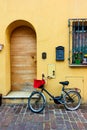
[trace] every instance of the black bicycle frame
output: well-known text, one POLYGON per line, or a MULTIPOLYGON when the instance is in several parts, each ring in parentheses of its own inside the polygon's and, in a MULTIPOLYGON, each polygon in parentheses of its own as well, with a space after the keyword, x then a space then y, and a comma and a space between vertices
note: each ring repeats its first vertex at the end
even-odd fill
MULTIPOLYGON (((64 102, 62 94, 59 96, 55 97, 48 92, 44 87, 44 86, 40 89, 42 89, 41 92, 45 91, 54 101, 54 102, 58 104, 59 103, 64 104, 64 102)), ((65 94, 66 92, 66 94, 69 98, 72 102, 73 100, 67 92, 65 91, 64 86, 63 84, 62 90, 65 94)))
MULTIPOLYGON (((41 87, 42 91, 41 89, 42 93, 44 91, 53 99, 57 97, 55 97, 48 92, 44 87, 44 85, 41 87)), ((66 93, 68 93, 64 91, 64 85, 63 84, 62 91, 63 91, 66 93)), ((61 97, 62 99, 62 96, 58 96, 61 97)), ((69 96, 69 95, 68 94, 68 96, 69 96)))
POLYGON ((53 99, 54 99, 54 95, 53 97, 43 86, 42 91, 44 91, 53 99))
POLYGON ((52 99, 56 104, 65 104, 64 99, 63 101, 63 96, 62 95, 55 97, 48 92, 45 88, 42 88, 41 92, 42 90, 42 92, 45 91, 52 99))

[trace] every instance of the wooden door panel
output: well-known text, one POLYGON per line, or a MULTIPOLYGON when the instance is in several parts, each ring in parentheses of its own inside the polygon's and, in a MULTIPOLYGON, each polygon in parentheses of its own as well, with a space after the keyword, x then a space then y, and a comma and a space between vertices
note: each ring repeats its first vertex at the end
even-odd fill
POLYGON ((23 27, 20 27, 14 30, 11 36, 11 78, 12 86, 12 90, 25 90, 23 89, 27 86, 29 90, 31 86, 32 86, 34 78, 36 78, 36 36, 34 31, 30 28, 22 26, 23 27))

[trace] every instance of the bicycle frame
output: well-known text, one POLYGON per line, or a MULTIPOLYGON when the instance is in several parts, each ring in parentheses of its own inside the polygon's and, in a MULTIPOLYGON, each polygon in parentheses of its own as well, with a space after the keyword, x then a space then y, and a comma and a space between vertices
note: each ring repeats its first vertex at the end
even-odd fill
MULTIPOLYGON (((60 104, 65 104, 63 99, 63 95, 62 94, 59 96, 55 97, 47 91, 44 87, 44 84, 43 87, 40 89, 42 89, 41 92, 43 92, 43 91, 47 93, 56 104, 62 103, 60 104)), ((68 92, 64 91, 64 86, 62 88, 63 93, 64 92, 70 97, 68 98, 71 98, 67 93, 68 92)))
POLYGON ((53 100, 54 98, 54 96, 49 93, 43 86, 41 92, 45 91, 53 100))
MULTIPOLYGON (((55 97, 47 91, 44 87, 44 85, 42 85, 41 90, 42 88, 41 92, 45 91, 51 98, 56 104, 62 103, 60 104, 65 104, 64 98, 62 97, 64 97, 62 93, 61 94, 60 96, 55 97)), ((73 101, 72 97, 70 97, 70 96, 66 90, 68 89, 65 90, 65 85, 63 84, 62 88, 62 92, 66 94, 69 98, 69 101, 70 99, 72 103, 73 101)))

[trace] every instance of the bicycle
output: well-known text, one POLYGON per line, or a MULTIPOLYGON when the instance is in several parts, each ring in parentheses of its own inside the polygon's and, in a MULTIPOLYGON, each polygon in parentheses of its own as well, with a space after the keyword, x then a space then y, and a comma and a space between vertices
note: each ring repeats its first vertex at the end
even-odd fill
POLYGON ((69 85, 69 81, 58 82, 62 85, 62 89, 61 94, 62 95, 58 96, 55 97, 44 88, 45 84, 44 76, 45 77, 43 74, 42 78, 43 76, 42 80, 34 80, 34 88, 39 88, 42 90, 40 91, 33 91, 29 97, 28 100, 28 107, 32 112, 37 113, 42 112, 46 105, 46 98, 44 94, 43 95, 43 91, 47 93, 51 98, 52 101, 53 99, 54 103, 59 104, 63 104, 67 110, 69 110, 73 111, 79 108, 81 103, 81 96, 79 91, 81 90, 77 88, 71 89, 73 88, 67 89, 64 87, 69 85))

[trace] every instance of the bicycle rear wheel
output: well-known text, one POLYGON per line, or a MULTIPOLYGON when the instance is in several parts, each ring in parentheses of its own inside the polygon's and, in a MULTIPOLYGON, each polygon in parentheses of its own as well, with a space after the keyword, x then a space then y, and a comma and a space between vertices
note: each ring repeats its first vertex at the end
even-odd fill
POLYGON ((42 112, 45 107, 46 102, 46 98, 45 98, 44 94, 38 91, 36 91, 32 92, 32 93, 28 99, 28 106, 32 112, 37 113, 41 112, 41 110, 42 112))
POLYGON ((67 94, 66 93, 64 97, 65 105, 64 103, 65 108, 72 111, 78 109, 81 103, 81 98, 80 94, 76 91, 70 90, 72 91, 68 91, 67 94))

